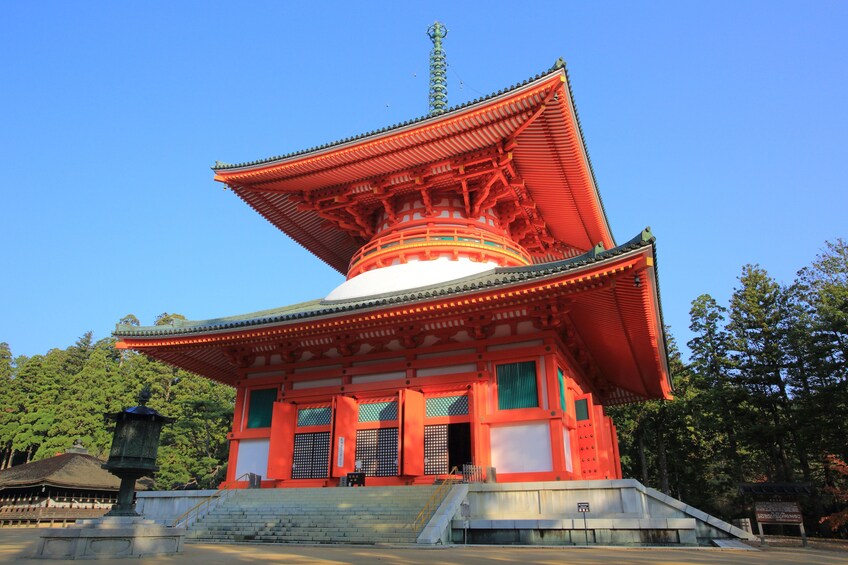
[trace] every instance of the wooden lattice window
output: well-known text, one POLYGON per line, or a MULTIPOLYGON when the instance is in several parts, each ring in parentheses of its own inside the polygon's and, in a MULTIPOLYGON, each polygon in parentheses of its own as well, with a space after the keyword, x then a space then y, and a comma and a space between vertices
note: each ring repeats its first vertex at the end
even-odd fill
POLYGON ((268 389, 256 389, 250 390, 249 395, 247 423, 246 428, 261 428, 270 427, 272 418, 273 404, 276 400, 277 392, 276 388, 268 389))
POLYGON ((558 368, 557 372, 560 398, 560 404, 563 411, 567 413, 566 394, 565 381, 564 374, 563 370, 558 368))
POLYGON ((575 417, 577 421, 581 421, 588 420, 589 418, 588 403, 587 399, 581 399, 575 400, 575 417))
POLYGON ((355 459, 361 463, 361 471, 368 476, 396 476, 398 472, 398 428, 381 428, 377 429, 357 430, 355 459))
POLYGON ((295 434, 294 441, 293 455, 292 478, 296 479, 317 478, 326 478, 328 474, 330 439, 330 432, 316 432, 295 434))
POLYGON ((539 407, 536 373, 536 363, 531 361, 497 365, 498 409, 502 410, 539 407))
POLYGON ((446 474, 449 472, 448 425, 433 425, 424 427, 424 475, 430 475, 446 474))

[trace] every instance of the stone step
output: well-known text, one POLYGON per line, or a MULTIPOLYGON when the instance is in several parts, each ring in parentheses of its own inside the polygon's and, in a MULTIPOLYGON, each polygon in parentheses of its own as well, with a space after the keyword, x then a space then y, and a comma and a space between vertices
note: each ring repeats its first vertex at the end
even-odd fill
POLYGON ((220 516, 209 517, 198 523, 213 524, 240 523, 248 523, 256 525, 278 523, 289 523, 309 521, 315 521, 324 523, 331 522, 338 522, 346 524, 365 523, 390 523, 405 522, 410 515, 406 514, 378 515, 368 516, 358 516, 320 515, 321 514, 311 515, 283 516, 272 519, 265 517, 238 517, 234 520, 232 517, 220 516))
MULTIPOLYGON (((287 522, 309 520, 317 520, 321 521, 332 520, 339 521, 347 523, 352 522, 386 522, 401 521, 410 516, 410 513, 397 513, 399 514, 349 515, 305 514, 270 517, 266 516, 215 516, 206 518, 203 523, 251 522, 249 523, 259 524, 267 522, 287 522)), ((413 517, 418 513, 412 513, 413 517)))
POLYGON ((266 509, 289 508, 321 508, 345 510, 349 510, 366 507, 369 508, 377 508, 389 506, 395 507, 400 506, 414 506, 420 503, 425 503, 428 499, 417 500, 415 499, 403 499, 405 500, 385 501, 360 501, 350 504, 340 504, 332 502, 323 503, 313 503, 308 501, 302 502, 281 501, 278 503, 270 503, 266 501, 254 504, 247 504, 242 501, 237 501, 225 506, 235 510, 251 509, 249 510, 268 508, 266 509))
POLYGON ((313 536, 301 534, 296 535, 246 536, 236 535, 232 536, 198 537, 186 538, 192 541, 237 541, 273 543, 307 543, 311 542, 328 543, 367 543, 371 544, 380 543, 415 543, 415 536, 403 536, 376 538, 372 536, 360 536, 356 535, 340 536, 313 536))
POLYGON ((409 528, 409 525, 404 523, 378 523, 347 525, 338 523, 326 522, 300 522, 302 523, 284 524, 269 526, 264 525, 254 526, 249 524, 227 525, 199 525, 193 529, 200 530, 220 532, 241 531, 260 531, 284 529, 311 528, 326 530, 336 530, 340 531, 357 530, 378 532, 391 531, 400 531, 409 528))
POLYGON ((372 513, 396 512, 421 507, 425 503, 419 504, 404 503, 406 504, 394 504, 390 506, 384 505, 363 505, 347 508, 341 508, 334 506, 290 506, 286 505, 263 507, 227 507, 222 509, 221 512, 231 514, 252 514, 265 513, 278 514, 282 512, 292 513, 299 512, 329 511, 343 513, 367 512, 372 513))
POLYGON ((364 489, 266 489, 235 492, 203 518, 190 527, 187 539, 193 541, 231 541, 265 543, 373 544, 378 543, 410 544, 415 542, 416 536, 410 525, 435 491, 435 487, 369 487, 364 489))
POLYGON ((382 539, 403 539, 415 537, 410 531, 388 532, 346 531, 326 531, 319 529, 298 529, 296 530, 260 532, 230 532, 220 533, 199 531, 190 533, 187 537, 194 539, 219 538, 252 537, 272 538, 270 537, 299 538, 320 537, 330 539, 339 539, 351 537, 359 537, 377 540, 382 539))

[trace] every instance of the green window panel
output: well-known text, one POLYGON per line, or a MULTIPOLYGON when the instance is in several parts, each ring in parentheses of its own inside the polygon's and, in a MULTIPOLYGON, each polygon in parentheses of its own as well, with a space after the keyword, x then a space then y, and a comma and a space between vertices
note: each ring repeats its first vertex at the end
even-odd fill
POLYGON ((426 399, 426 418, 450 416, 468 415, 468 398, 465 394, 460 396, 438 397, 426 399))
POLYGON ((588 403, 587 399, 579 399, 575 401, 575 416, 577 421, 581 421, 588 420, 589 418, 588 403))
POLYGON ((565 381, 563 370, 558 368, 558 380, 560 396, 561 406, 563 411, 566 412, 567 410, 566 400, 565 381))
POLYGON ((249 396, 249 405, 247 423, 247 428, 259 428, 270 427, 272 418, 273 403, 275 402, 277 394, 277 388, 269 389, 255 389, 250 391, 249 396))
POLYGON ((398 404, 396 400, 389 402, 382 402, 363 404, 359 404, 359 413, 358 422, 394 421, 398 419, 398 404))
POLYGON ((497 365, 498 406, 499 410, 538 407, 538 394, 536 378, 536 366, 534 361, 497 365))
POLYGON ((303 408, 298 410, 297 423, 297 427, 308 426, 329 425, 331 421, 331 407, 315 407, 313 408, 303 408))

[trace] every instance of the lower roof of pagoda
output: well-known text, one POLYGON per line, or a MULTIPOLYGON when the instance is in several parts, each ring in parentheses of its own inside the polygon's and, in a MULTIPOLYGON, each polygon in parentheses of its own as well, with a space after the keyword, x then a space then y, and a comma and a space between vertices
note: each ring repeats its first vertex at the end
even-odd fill
POLYGON ((134 350, 217 381, 232 385, 239 379, 240 356, 252 348, 270 351, 322 337, 394 328, 411 320, 433 320, 461 317, 464 313, 499 310, 515 304, 554 304, 558 321, 551 326, 570 335, 564 340, 576 343, 587 353, 598 374, 609 384, 604 400, 608 404, 670 397, 671 389, 656 274, 654 238, 647 229, 630 241, 607 251, 598 247, 583 255, 547 264, 492 269, 483 273, 424 287, 346 300, 317 300, 249 314, 201 321, 177 320, 173 325, 141 327, 117 325, 118 348, 134 350))

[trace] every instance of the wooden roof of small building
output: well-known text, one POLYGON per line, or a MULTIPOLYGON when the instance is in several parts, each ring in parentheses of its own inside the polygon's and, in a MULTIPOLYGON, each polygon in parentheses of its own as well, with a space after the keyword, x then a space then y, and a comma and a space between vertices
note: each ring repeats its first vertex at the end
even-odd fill
POLYGON ((11 467, 0 471, 0 490, 45 486, 84 490, 118 491, 120 484, 120 479, 102 468, 103 461, 91 455, 78 453, 64 453, 49 458, 11 467))

